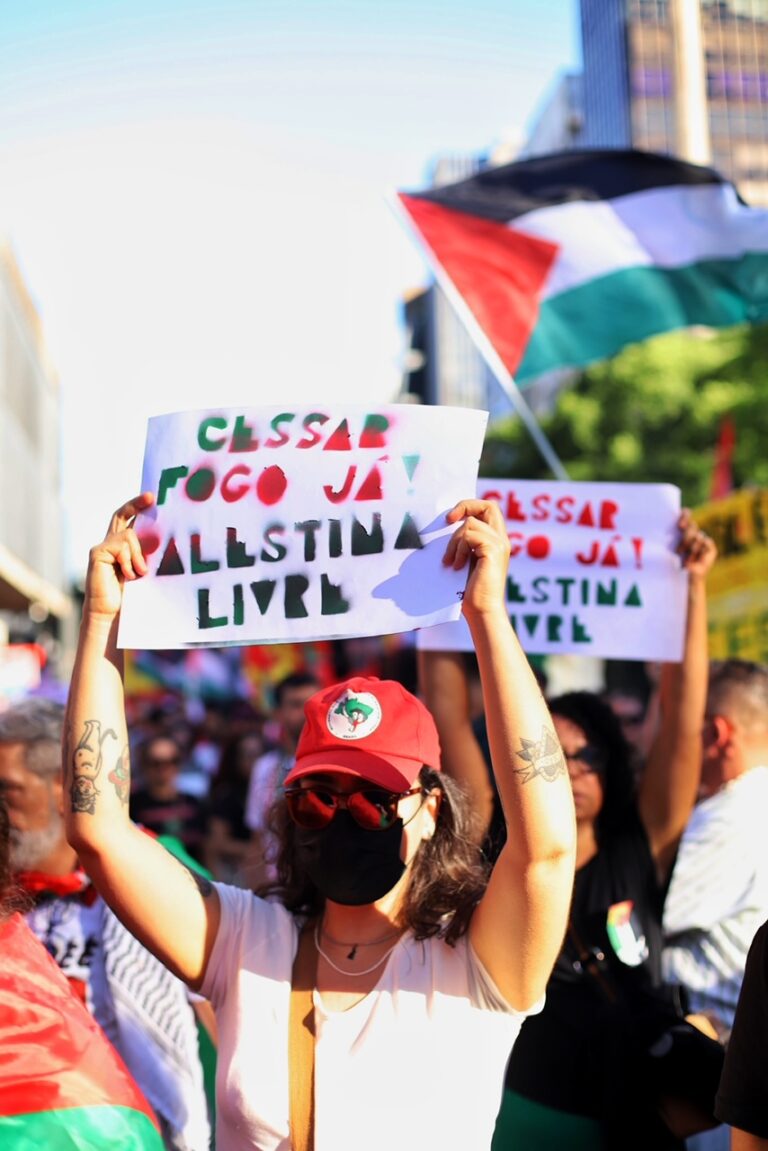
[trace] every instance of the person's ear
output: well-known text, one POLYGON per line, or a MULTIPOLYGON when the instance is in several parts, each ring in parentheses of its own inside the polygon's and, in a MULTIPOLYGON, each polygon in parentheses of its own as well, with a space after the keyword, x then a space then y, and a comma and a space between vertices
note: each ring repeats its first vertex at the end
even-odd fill
POLYGON ((431 839, 434 835, 442 797, 441 789, 435 788, 428 793, 425 802, 425 807, 428 814, 429 818, 424 821, 424 825, 422 833, 422 839, 426 840, 431 839))
POLYGON ((732 723, 724 716, 720 715, 715 715, 711 720, 714 738, 713 739, 713 745, 717 747, 719 751, 724 752, 731 743, 734 730, 732 723))

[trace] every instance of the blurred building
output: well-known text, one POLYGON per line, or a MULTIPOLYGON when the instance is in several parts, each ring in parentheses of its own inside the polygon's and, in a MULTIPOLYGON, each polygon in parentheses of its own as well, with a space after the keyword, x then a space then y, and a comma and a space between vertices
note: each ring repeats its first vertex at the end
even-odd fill
MULTIPOLYGON (((58 382, 44 345, 41 322, 9 245, 0 243, 0 504, 0 694, 4 687, 2 668, 11 663, 8 641, 38 645, 48 652, 57 642, 63 622, 72 615, 72 602, 66 586, 63 546, 60 458, 60 402, 58 382)), ((87 451, 87 437, 82 448, 87 451)))
POLYGON ((581 0, 584 124, 580 143, 586 146, 633 147, 684 156, 695 161, 708 162, 735 184, 749 204, 768 205, 768 0, 581 0), (691 134, 688 119, 701 116, 701 130, 694 151, 684 144, 691 134))
POLYGON ((566 72, 560 74, 538 107, 528 129, 526 139, 519 153, 521 159, 560 151, 579 146, 582 140, 584 123, 584 108, 583 77, 580 73, 566 72))

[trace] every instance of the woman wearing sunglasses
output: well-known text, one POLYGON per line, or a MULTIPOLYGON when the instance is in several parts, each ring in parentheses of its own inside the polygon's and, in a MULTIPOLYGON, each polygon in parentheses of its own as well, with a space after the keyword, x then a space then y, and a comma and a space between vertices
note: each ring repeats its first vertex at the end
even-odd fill
POLYGON ((471 817, 462 794, 442 773, 435 722, 420 701, 393 681, 358 678, 322 691, 306 704, 306 725, 286 785, 278 891, 266 899, 232 886, 202 883, 131 823, 111 774, 123 783, 129 770, 120 661, 115 639, 123 582, 141 577, 147 569, 132 522, 153 500, 148 493, 124 505, 113 517, 106 540, 91 550, 78 651, 70 693, 65 757, 68 835, 104 898, 150 950, 215 1006, 219 1031, 216 1151, 289 1151, 292 1141, 290 1052, 291 983, 297 951, 311 992, 315 1151, 453 1148, 478 1149, 489 1147, 509 1051, 527 1014, 537 1011, 565 929, 574 868, 575 819, 568 774, 546 705, 510 625, 503 602, 510 547, 497 505, 473 499, 459 504, 447 515, 454 528, 443 562, 469 572, 462 606, 475 642, 497 784, 508 819, 507 843, 488 878, 468 835, 471 817))

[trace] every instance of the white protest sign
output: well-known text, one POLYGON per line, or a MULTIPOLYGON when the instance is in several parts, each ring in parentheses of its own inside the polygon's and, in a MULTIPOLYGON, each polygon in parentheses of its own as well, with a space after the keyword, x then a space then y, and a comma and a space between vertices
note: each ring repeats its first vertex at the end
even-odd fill
MULTIPOLYGON (((675 552, 680 501, 679 489, 669 485, 493 480, 479 479, 477 490, 479 497, 498 500, 505 515, 512 549, 506 595, 509 615, 524 650, 530 654, 574 653, 609 659, 676 661, 681 660, 686 613, 687 577, 675 552)), ((425 650, 472 650, 471 636, 464 620, 419 631, 416 645, 425 650)))
POLYGON ((152 417, 148 425, 142 488, 156 494, 156 505, 135 523, 150 570, 146 577, 126 584, 118 638, 119 646, 141 649, 303 641, 395 633, 458 618, 466 572, 449 572, 441 562, 450 531, 444 516, 454 503, 474 492, 488 413, 464 409, 395 405, 373 408, 317 405, 203 410, 152 417))

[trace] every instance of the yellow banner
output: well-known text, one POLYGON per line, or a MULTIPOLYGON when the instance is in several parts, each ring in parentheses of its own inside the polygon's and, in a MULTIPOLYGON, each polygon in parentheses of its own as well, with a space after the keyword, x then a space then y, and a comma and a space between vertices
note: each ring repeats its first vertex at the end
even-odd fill
POLYGON ((721 500, 708 503, 694 510, 694 515, 701 528, 712 536, 717 543, 719 555, 708 581, 710 657, 714 659, 739 658, 768 663, 768 489, 751 489, 737 492, 721 500))

